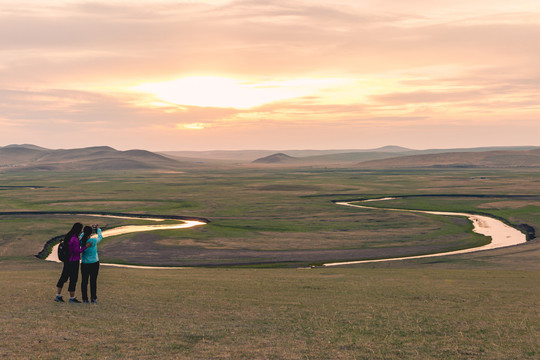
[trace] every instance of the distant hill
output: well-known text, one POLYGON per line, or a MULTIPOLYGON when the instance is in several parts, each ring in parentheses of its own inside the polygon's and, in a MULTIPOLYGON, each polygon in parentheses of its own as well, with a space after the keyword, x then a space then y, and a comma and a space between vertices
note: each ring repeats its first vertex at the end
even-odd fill
POLYGON ((500 147, 495 146, 493 147, 486 147, 464 148, 457 148, 435 149, 413 150, 402 152, 402 154, 410 155, 433 154, 445 153, 464 152, 475 152, 498 151, 508 151, 529 150, 540 149, 540 147, 534 146, 498 146, 500 147))
POLYGON ((23 146, 17 146, 12 145, 0 148, 0 166, 20 165, 24 166, 38 159, 45 154, 49 150, 42 150, 30 148, 23 146))
MULTIPOLYGON (((259 150, 212 152, 225 157, 237 157, 237 161, 245 161, 254 155, 261 153, 265 154, 253 160, 252 164, 267 164, 289 166, 354 166, 361 163, 357 166, 390 167, 402 168, 407 167, 497 167, 520 166, 536 166, 534 159, 530 157, 530 152, 524 159, 519 151, 532 151, 540 148, 527 146, 521 147, 495 147, 458 149, 437 149, 415 150, 397 146, 387 146, 370 150, 291 150, 275 152, 267 155, 266 150, 259 150), (495 158, 490 158, 480 154, 492 152, 495 158), (514 157, 522 156, 520 161, 514 157), (413 156, 428 156, 423 158, 413 156), (505 152, 509 152, 505 157, 505 152)), ((201 155, 201 152, 192 152, 193 155, 201 155)), ((190 158, 183 158, 185 162, 190 158)), ((210 155, 207 151, 204 155, 210 155)))
POLYGON ((194 160, 203 160, 207 159, 251 162, 258 159, 278 153, 286 154, 292 157, 300 158, 304 158, 329 155, 381 152, 392 153, 413 152, 417 150, 414 150, 396 146, 387 146, 376 149, 338 149, 316 150, 309 149, 299 150, 224 150, 202 151, 165 151, 158 153, 185 160, 190 158, 194 160))
POLYGON ((3 147, 6 148, 24 148, 34 150, 49 150, 47 149, 36 145, 30 144, 13 144, 3 147))
POLYGON ((540 148, 531 150, 504 150, 486 151, 460 152, 460 151, 418 155, 402 156, 398 158, 393 158, 360 162, 357 166, 363 168, 372 168, 376 169, 389 168, 476 168, 499 168, 503 167, 507 168, 518 167, 540 167, 540 148))
POLYGON ((287 166, 326 166, 372 168, 430 168, 445 167, 449 168, 470 167, 539 167, 540 147, 496 147, 461 149, 438 149, 416 150, 395 146, 389 146, 368 150, 295 150, 279 151, 261 150, 213 151, 187 151, 156 153, 144 150, 119 151, 111 147, 101 146, 76 149, 49 149, 29 144, 15 145, 0 147, 0 170, 55 170, 59 171, 80 170, 167 170, 175 171, 189 167, 200 166, 201 162, 209 166, 225 166, 252 163, 256 165, 267 164, 287 166))
POLYGON ((25 145, 12 145, 0 148, 0 167, 5 170, 54 170, 58 171, 119 170, 178 170, 187 166, 188 164, 157 154, 144 150, 136 150, 120 151, 106 146, 75 149, 67 149, 53 150, 25 145))
POLYGON ((257 159, 252 162, 255 164, 278 164, 289 163, 293 162, 298 159, 282 153, 277 153, 261 158, 257 159))
POLYGON ((363 151, 359 152, 337 153, 323 155, 299 157, 295 157, 284 153, 278 153, 257 159, 251 163, 258 164, 275 164, 292 165, 319 166, 325 166, 329 165, 338 166, 345 166, 369 160, 373 160, 391 158, 403 156, 401 153, 389 152, 374 152, 363 151))
POLYGON ((199 161, 208 160, 217 160, 240 161, 250 162, 256 159, 276 153, 274 150, 214 150, 210 151, 161 151, 158 153, 171 157, 185 159, 191 159, 199 161))
POLYGON ((278 153, 282 153, 298 159, 307 164, 315 164, 320 162, 329 161, 329 166, 333 163, 338 163, 357 162, 387 158, 406 155, 429 154, 452 152, 477 152, 501 150, 528 150, 536 148, 531 146, 511 147, 490 147, 468 148, 442 149, 434 149, 418 150, 392 145, 371 149, 331 149, 315 150, 311 149, 275 150, 222 150, 200 151, 163 151, 158 153, 175 158, 181 161, 212 163, 208 160, 223 161, 226 163, 237 162, 251 163, 255 160, 269 156, 278 153))
POLYGON ((361 162, 371 160, 376 160, 380 159, 393 158, 403 156, 401 152, 379 152, 375 151, 371 152, 366 151, 357 152, 341 153, 324 155, 316 156, 310 156, 296 159, 300 162, 310 165, 339 164, 348 164, 361 162))
POLYGON ((386 146, 371 150, 366 150, 364 151, 377 152, 391 152, 398 153, 403 152, 416 151, 411 149, 410 149, 399 146, 391 145, 387 146, 386 146))

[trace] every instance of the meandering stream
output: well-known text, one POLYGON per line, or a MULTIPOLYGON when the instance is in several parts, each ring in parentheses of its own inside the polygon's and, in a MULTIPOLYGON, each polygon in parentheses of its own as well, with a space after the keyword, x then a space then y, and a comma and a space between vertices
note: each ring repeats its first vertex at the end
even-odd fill
MULTIPOLYGON (((102 231, 103 238, 108 237, 137 232, 174 229, 185 229, 206 224, 205 222, 192 220, 181 220, 181 222, 175 224, 159 225, 132 225, 122 226, 102 231)), ((146 266, 130 265, 106 263, 99 263, 102 265, 117 267, 130 268, 159 269, 177 269, 183 267, 162 267, 146 266)), ((51 252, 45 260, 49 261, 60 262, 58 258, 58 244, 53 247, 51 252)), ((114 218, 133 219, 141 220, 139 219, 141 218, 124 216, 102 215, 93 215, 85 214, 85 216, 94 216, 114 218)), ((144 220, 159 222, 166 220, 167 219, 155 218, 144 218, 144 220)))
MULTIPOLYGON (((453 251, 414 256, 378 259, 328 263, 322 265, 327 267, 378 262, 405 260, 461 254, 516 245, 526 242, 526 235, 514 228, 494 218, 488 216, 453 212, 427 211, 407 209, 383 208, 354 204, 351 202, 337 202, 336 205, 348 206, 367 209, 420 213, 449 216, 460 216, 467 217, 473 224, 473 231, 492 238, 490 243, 482 246, 453 251)), ((382 201, 392 200, 395 198, 385 198, 364 200, 363 202, 382 201)))
MULTIPOLYGON (((336 202, 337 205, 355 207, 365 209, 371 209, 431 214, 447 216, 458 216, 467 217, 472 223, 474 227, 473 231, 492 238, 490 243, 482 246, 453 251, 414 256, 340 262, 336 262, 323 264, 323 266, 329 267, 356 264, 414 259, 444 256, 450 255, 461 254, 516 245, 526 242, 526 236, 518 230, 505 224, 501 221, 488 216, 463 213, 432 211, 427 211, 407 209, 384 208, 355 204, 352 202, 336 202)), ((114 228, 103 231, 103 236, 108 237, 137 232, 173 229, 183 229, 206 224, 202 221, 188 220, 181 220, 179 223, 163 225, 131 225, 114 228)), ((129 268, 160 269, 181 269, 186 267, 167 267, 145 266, 129 265, 106 263, 101 265, 129 268)), ((45 260, 59 262, 57 251, 58 245, 55 245, 45 260)), ((136 217, 108 215, 89 215, 91 216, 124 218, 127 219, 141 219, 136 217)), ((395 198, 364 199, 362 203, 391 200, 395 198)), ((157 222, 163 221, 167 219, 157 218, 145 218, 145 220, 157 222)))

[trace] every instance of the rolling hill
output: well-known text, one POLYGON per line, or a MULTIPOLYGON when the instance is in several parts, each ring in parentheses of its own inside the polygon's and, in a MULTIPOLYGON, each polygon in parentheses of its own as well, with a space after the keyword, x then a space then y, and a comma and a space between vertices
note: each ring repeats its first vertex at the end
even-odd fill
POLYGON ((298 159, 294 157, 292 157, 283 153, 277 153, 265 157, 254 160, 252 163, 257 164, 275 164, 292 163, 297 161, 298 159))
POLYGON ((178 170, 191 165, 157 154, 143 150, 137 150, 119 151, 113 148, 105 146, 74 149, 64 149, 54 150, 41 148, 30 145, 10 145, 0 148, 0 167, 4 170, 50 170, 61 171, 110 170, 178 170))
POLYGON ((302 165, 323 166, 327 165, 342 166, 349 165, 364 161, 400 157, 404 154, 400 152, 378 152, 360 151, 358 152, 334 153, 322 155, 299 157, 290 156, 284 153, 278 153, 254 160, 252 163, 256 164, 293 165, 302 165))
POLYGON ((446 152, 431 154, 413 155, 379 160, 365 161, 358 164, 357 167, 378 169, 387 168, 491 168, 509 168, 540 167, 540 149, 535 149, 531 150, 504 150, 469 152, 446 152))
POLYGON ((28 144, 0 147, 0 171, 29 170, 54 170, 58 171, 85 170, 179 170, 204 163, 208 166, 241 163, 259 165, 286 166, 339 166, 380 169, 393 168, 466 168, 485 167, 489 168, 506 167, 540 167, 540 147, 494 147, 490 148, 413 150, 396 146, 390 146, 369 150, 292 150, 279 152, 266 150, 187 152, 165 152, 160 154, 144 150, 136 150, 120 151, 108 146, 102 146, 73 149, 60 149, 54 150, 28 144), (180 154, 192 156, 179 157, 180 154))
POLYGON ((42 156, 50 150, 42 150, 29 147, 24 145, 18 146, 11 145, 1 148, 0 149, 0 165, 5 167, 10 166, 14 166, 18 164, 27 164, 37 160, 42 156))
MULTIPOLYGON (((459 162, 460 157, 466 158, 468 153, 479 153, 501 151, 522 151, 540 149, 539 147, 529 146, 495 147, 462 148, 418 150, 392 145, 373 149, 352 150, 348 149, 308 150, 224 150, 202 151, 167 151, 159 153, 183 162, 214 164, 247 164, 252 163, 260 165, 264 164, 290 166, 350 166, 370 161, 418 155, 440 154, 453 153, 459 154, 454 162, 459 162)), ((478 157, 473 155, 470 160, 473 164, 478 157)), ((430 161, 426 161, 426 165, 417 166, 431 166, 430 161)), ((392 166, 393 161, 389 161, 387 165, 392 166)), ((441 165, 448 166, 444 161, 441 165)), ((445 154, 441 159, 447 158, 445 154)), ((437 157, 430 160, 436 161, 437 157)), ((481 167, 486 165, 477 164, 481 167)), ((375 166, 374 162, 369 164, 375 166)), ((383 163, 379 164, 384 167, 383 163)))
MULTIPOLYGON (((273 155, 277 153, 282 153, 294 158, 301 158, 305 159, 318 157, 331 156, 335 156, 339 157, 340 154, 345 154, 388 153, 393 155, 414 152, 418 151, 411 149, 405 148, 398 146, 391 145, 375 149, 339 149, 317 150, 308 149, 302 150, 223 150, 201 151, 161 151, 159 153, 164 155, 185 160, 191 159, 200 161, 209 160, 221 160, 247 162, 252 162, 261 158, 273 155)), ((359 158, 354 161, 360 161, 364 158, 359 158)))

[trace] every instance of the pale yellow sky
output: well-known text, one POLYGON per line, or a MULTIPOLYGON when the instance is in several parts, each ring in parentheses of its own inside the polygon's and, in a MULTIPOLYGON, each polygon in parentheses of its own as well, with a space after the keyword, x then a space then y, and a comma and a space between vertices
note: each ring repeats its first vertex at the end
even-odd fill
POLYGON ((419 0, 257 1, 253 0, 161 1, 0 1, 0 146, 16 143, 31 143, 52 148, 68 148, 105 144, 120 149, 142 148, 151 150, 372 148, 392 144, 415 148, 439 148, 508 145, 540 145, 540 1, 464 0, 419 0))

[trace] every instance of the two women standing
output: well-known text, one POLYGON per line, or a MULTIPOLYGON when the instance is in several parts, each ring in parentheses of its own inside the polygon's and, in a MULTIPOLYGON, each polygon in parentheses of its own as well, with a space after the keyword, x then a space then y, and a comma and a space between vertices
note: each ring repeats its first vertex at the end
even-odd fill
POLYGON ((54 301, 60 302, 64 302, 61 293, 64 284, 69 278, 69 285, 68 290, 70 294, 69 303, 81 303, 75 296, 75 291, 79 270, 79 264, 82 253, 83 261, 81 268, 82 274, 81 290, 83 297, 83 302, 88 303, 87 289, 88 285, 88 280, 90 277, 91 297, 92 303, 97 303, 97 279, 99 268, 99 261, 97 253, 97 245, 102 239, 101 229, 96 225, 95 228, 97 233, 97 237, 91 237, 93 231, 93 227, 87 226, 83 229, 82 223, 75 223, 72 228, 65 236, 63 241, 63 245, 67 250, 68 254, 64 263, 62 273, 57 283, 57 294, 54 301))

